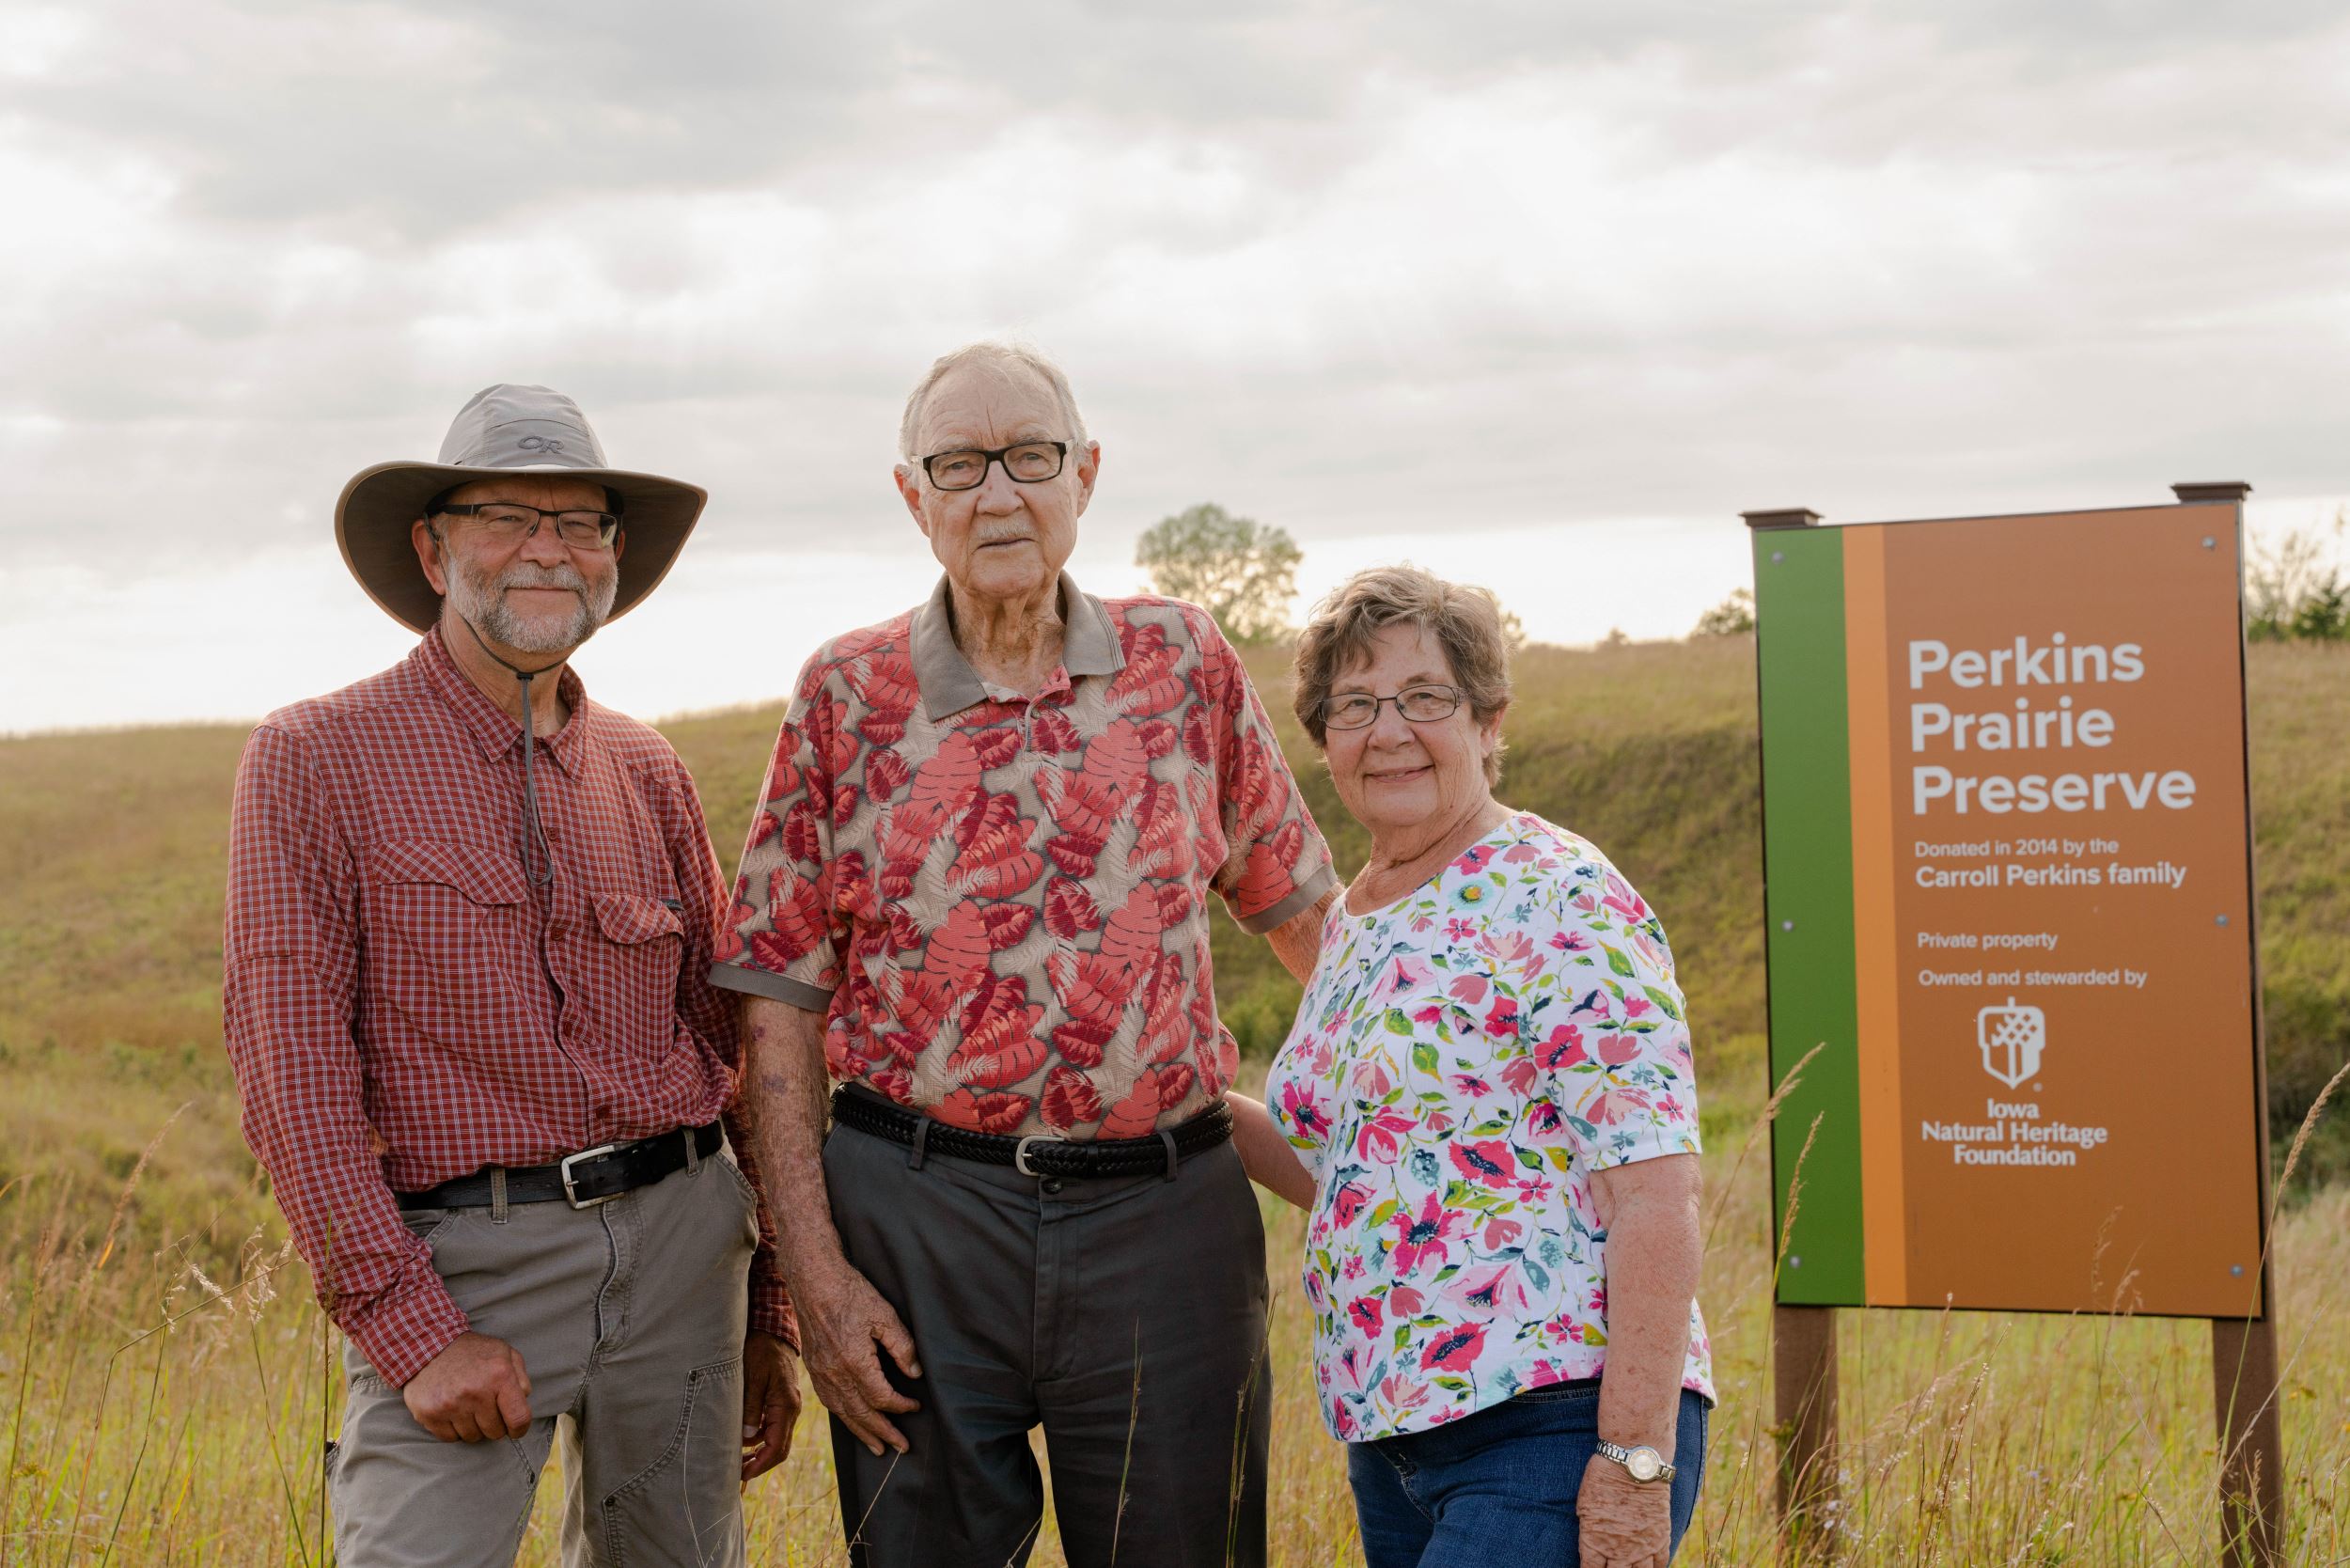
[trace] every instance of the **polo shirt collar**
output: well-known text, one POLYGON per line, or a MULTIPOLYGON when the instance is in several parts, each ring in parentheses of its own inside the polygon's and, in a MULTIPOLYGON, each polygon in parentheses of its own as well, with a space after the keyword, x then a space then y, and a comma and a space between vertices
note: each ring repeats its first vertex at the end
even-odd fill
MULTIPOLYGON (((456 663, 436 626, 425 633, 413 658, 420 666, 426 680, 467 732, 485 760, 494 760, 516 748, 523 737, 522 724, 480 690, 456 663)), ((567 774, 575 771, 588 725, 588 707, 582 681, 567 663, 557 677, 558 691, 571 715, 560 730, 543 739, 546 751, 567 774)))
MULTIPOLYGON (((958 648, 954 637, 949 579, 943 574, 929 601, 912 615, 908 652, 927 717, 936 722, 987 699, 987 686, 958 648)), ((1058 579, 1058 604, 1064 625, 1061 668, 1071 680, 1113 674, 1124 668, 1125 659, 1114 622, 1101 601, 1081 591, 1065 571, 1058 579)))

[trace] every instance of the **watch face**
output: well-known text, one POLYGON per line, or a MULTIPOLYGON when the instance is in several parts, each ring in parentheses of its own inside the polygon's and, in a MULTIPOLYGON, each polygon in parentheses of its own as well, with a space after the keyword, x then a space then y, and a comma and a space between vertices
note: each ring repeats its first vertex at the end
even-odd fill
POLYGON ((1626 1466, 1633 1478, 1642 1482, 1653 1481, 1661 1471, 1663 1462, 1654 1450, 1646 1447, 1631 1450, 1626 1466))

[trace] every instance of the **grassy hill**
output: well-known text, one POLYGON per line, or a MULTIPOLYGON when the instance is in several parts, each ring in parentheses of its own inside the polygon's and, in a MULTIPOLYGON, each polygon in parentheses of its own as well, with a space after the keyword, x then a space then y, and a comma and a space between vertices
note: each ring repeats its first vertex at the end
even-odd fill
MULTIPOLYGON (((218 1037, 219 921, 228 792, 242 731, 204 727, 0 742, 0 1560, 39 1565, 103 1560, 183 1568, 320 1561, 325 1505, 314 1459, 340 1399, 335 1345, 236 1132, 234 1093, 218 1037)), ((1504 798, 1574 826, 1611 853, 1669 922, 1696 1028, 1707 1136, 1704 1308, 1721 1391, 1703 1497, 1682 1560, 1710 1568, 1773 1560, 1769 1190, 1760 1142, 1764 1077, 1751 647, 1732 640, 1582 651, 1533 649, 1521 659, 1504 798)), ((1856 1562, 2165 1562, 2217 1560, 2208 1326, 2199 1322, 2061 1314, 1844 1312, 1845 1560, 1856 1562)), ((2276 1119, 2289 1130, 2350 1042, 2350 650, 2269 645, 2251 650, 2254 789, 2276 1119)), ((2339 1394, 2350 1353, 2350 1181, 2318 1192, 2299 1174, 2278 1234, 2289 1561, 2350 1562, 2350 1435, 2339 1394)), ((1305 1369, 1308 1317, 1294 1280, 1303 1217, 1266 1199, 1276 1375, 1272 1561, 1284 1566, 1358 1563, 1340 1449, 1324 1436, 1305 1369)), ((753 1561, 840 1561, 827 1444, 807 1418, 791 1463, 746 1498, 753 1561)), ((730 862, 778 716, 769 709, 693 716, 666 726, 698 778, 730 862)), ((1259 944, 1218 922, 1218 994, 1257 1063, 1284 1029, 1295 991, 1259 944)), ((1287 719, 1277 651, 1255 669, 1344 870, 1365 847, 1287 719)), ((556 1561, 556 1489, 545 1486, 521 1560, 528 1568, 556 1561)), ((2350 1176, 2350 1140, 2333 1134, 2323 1160, 2350 1176)), ((1064 1561, 1048 1528, 1038 1568, 1064 1561)))
MULTIPOLYGON (((0 1187, 39 1175, 10 1207, 101 1217, 164 1121, 178 1114, 127 1215, 208 1216, 225 1243, 247 1232, 266 1211, 235 1130, 234 1100, 218 1032, 219 934, 228 793, 242 730, 200 726, 0 741, 0 1070, 10 1090, 0 1105, 0 1187)), ((1697 1029, 1708 1122, 1742 1124, 1763 1095, 1763 1007, 1751 642, 1731 638, 1584 651, 1533 647, 1518 660, 1503 797, 1572 826, 1606 848, 1666 916, 1697 1029)), ((2350 1055, 2350 649, 2256 644, 2250 665, 2254 794, 2274 1122, 2289 1134, 2331 1070, 2350 1055)), ((780 711, 763 708, 685 717, 664 726, 700 783, 722 858, 731 867, 780 711)), ((1261 945, 1218 920, 1214 953, 1223 1011, 1249 1053, 1267 1054, 1286 1030, 1296 991, 1261 945)), ((1344 871, 1358 866, 1366 845, 1287 713, 1285 653, 1267 649, 1251 654, 1256 676, 1344 871)), ((2350 1173, 2350 1138, 2334 1133, 2317 1152, 2325 1172, 2350 1173)))

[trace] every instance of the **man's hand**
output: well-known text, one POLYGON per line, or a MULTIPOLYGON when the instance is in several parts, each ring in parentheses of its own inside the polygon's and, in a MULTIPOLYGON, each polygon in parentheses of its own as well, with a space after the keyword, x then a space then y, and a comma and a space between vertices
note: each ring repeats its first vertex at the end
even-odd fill
POLYGON ((507 1341, 470 1330, 450 1342, 402 1388, 403 1402, 417 1423, 439 1440, 475 1442, 521 1436, 530 1427, 530 1382, 521 1355, 507 1341))
POLYGON ((801 1403, 798 1360, 791 1349, 778 1339, 755 1329, 746 1334, 743 1356, 744 1391, 742 1479, 746 1482, 781 1464, 789 1454, 801 1403))
POLYGON ((814 1277, 791 1281, 809 1378, 821 1401, 877 1457, 885 1446, 903 1453, 910 1445, 885 1413, 904 1413, 919 1409, 919 1403, 898 1391, 887 1380, 874 1347, 878 1341, 906 1377, 921 1376, 911 1337, 897 1313, 860 1274, 844 1261, 814 1277))
POLYGON ((1670 1549, 1670 1485, 1665 1482, 1637 1482, 1622 1466, 1596 1453, 1588 1463, 1576 1497, 1580 1557, 1587 1568, 1668 1568, 1670 1549))

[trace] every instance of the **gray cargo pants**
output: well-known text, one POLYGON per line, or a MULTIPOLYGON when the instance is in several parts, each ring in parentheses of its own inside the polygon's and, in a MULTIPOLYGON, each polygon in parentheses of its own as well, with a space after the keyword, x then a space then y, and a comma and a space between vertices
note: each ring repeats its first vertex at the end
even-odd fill
POLYGON ((532 1426, 524 1437, 474 1444, 435 1440, 352 1347, 345 1351, 350 1397, 329 1475, 340 1568, 506 1568, 513 1562, 551 1446, 559 1439, 567 1490, 562 1555, 568 1568, 735 1565, 743 1562, 740 1467, 747 1267, 756 1241, 755 1197, 732 1161, 722 1153, 596 1207, 575 1211, 563 1202, 409 1212, 404 1220, 431 1245, 435 1268, 476 1330, 509 1341, 521 1353, 531 1382, 532 1426))
POLYGON ((1177 1178, 1055 1179, 932 1154, 916 1169, 907 1148, 836 1124, 823 1152, 832 1211, 849 1260, 901 1314, 925 1375, 904 1380, 885 1355, 885 1371, 922 1409, 895 1418, 911 1451, 874 1457, 836 1419, 832 1426, 843 1524, 856 1568, 999 1568, 1025 1563, 1040 1527, 1044 1492, 1028 1435, 1043 1426, 1058 1533, 1072 1568, 1199 1568, 1264 1562, 1266 1456, 1270 1424, 1263 1231, 1254 1191, 1229 1142, 1181 1163, 1177 1178))

